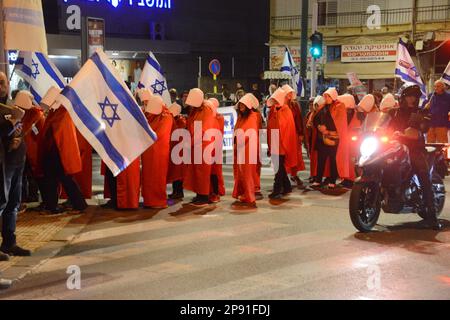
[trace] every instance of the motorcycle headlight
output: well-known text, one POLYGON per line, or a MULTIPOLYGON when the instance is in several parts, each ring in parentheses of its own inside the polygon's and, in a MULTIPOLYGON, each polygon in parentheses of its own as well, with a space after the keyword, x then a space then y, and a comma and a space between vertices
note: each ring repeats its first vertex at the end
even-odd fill
POLYGON ((374 137, 369 137, 364 140, 361 145, 360 150, 362 157, 367 158, 374 154, 377 150, 379 145, 378 140, 374 137))

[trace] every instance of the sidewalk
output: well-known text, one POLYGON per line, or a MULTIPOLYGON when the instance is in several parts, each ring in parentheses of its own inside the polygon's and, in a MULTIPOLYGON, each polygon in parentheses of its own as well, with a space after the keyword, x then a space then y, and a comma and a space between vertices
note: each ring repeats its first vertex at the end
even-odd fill
POLYGON ((37 265, 54 256, 85 227, 92 217, 93 208, 89 207, 84 214, 41 215, 36 212, 25 212, 18 215, 17 226, 16 232, 18 245, 32 251, 32 257, 10 257, 10 260, 6 262, 0 262, 0 277, 15 280, 20 280, 37 265))

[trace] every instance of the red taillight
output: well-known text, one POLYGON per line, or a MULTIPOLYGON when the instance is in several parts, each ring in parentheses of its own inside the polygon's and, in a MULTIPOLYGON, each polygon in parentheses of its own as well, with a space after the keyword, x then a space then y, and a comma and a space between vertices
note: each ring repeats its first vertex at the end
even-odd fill
POLYGON ((358 141, 358 137, 356 136, 352 136, 351 140, 355 142, 356 141, 358 141))
POLYGON ((382 141, 380 142, 387 143, 389 142, 389 138, 387 136, 383 136, 383 138, 382 136, 380 140, 382 141))

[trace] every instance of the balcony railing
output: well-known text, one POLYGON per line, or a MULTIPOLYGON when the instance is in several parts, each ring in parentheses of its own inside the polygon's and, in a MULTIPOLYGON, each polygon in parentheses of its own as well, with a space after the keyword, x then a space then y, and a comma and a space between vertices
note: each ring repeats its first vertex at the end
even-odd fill
MULTIPOLYGON (((332 14, 319 15, 318 19, 319 23, 319 27, 331 27, 335 28, 342 27, 366 27, 368 18, 372 15, 365 12, 345 12, 332 14)), ((417 23, 430 22, 444 22, 450 24, 450 5, 445 5, 443 6, 423 7, 417 8, 417 23)), ((381 10, 381 27, 409 24, 412 22, 413 8, 404 9, 381 10)), ((301 15, 296 15, 294 16, 284 16, 272 17, 272 30, 279 31, 287 31, 300 30, 302 17, 301 15)), ((312 18, 310 14, 308 24, 310 28, 312 23, 312 18)))

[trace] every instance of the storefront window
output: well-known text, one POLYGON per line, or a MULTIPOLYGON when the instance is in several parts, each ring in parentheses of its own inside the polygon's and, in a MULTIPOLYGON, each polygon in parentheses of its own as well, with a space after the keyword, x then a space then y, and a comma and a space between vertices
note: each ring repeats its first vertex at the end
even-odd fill
POLYGON ((336 61, 340 61, 341 57, 341 46, 328 46, 327 49, 327 61, 329 62, 336 61))

